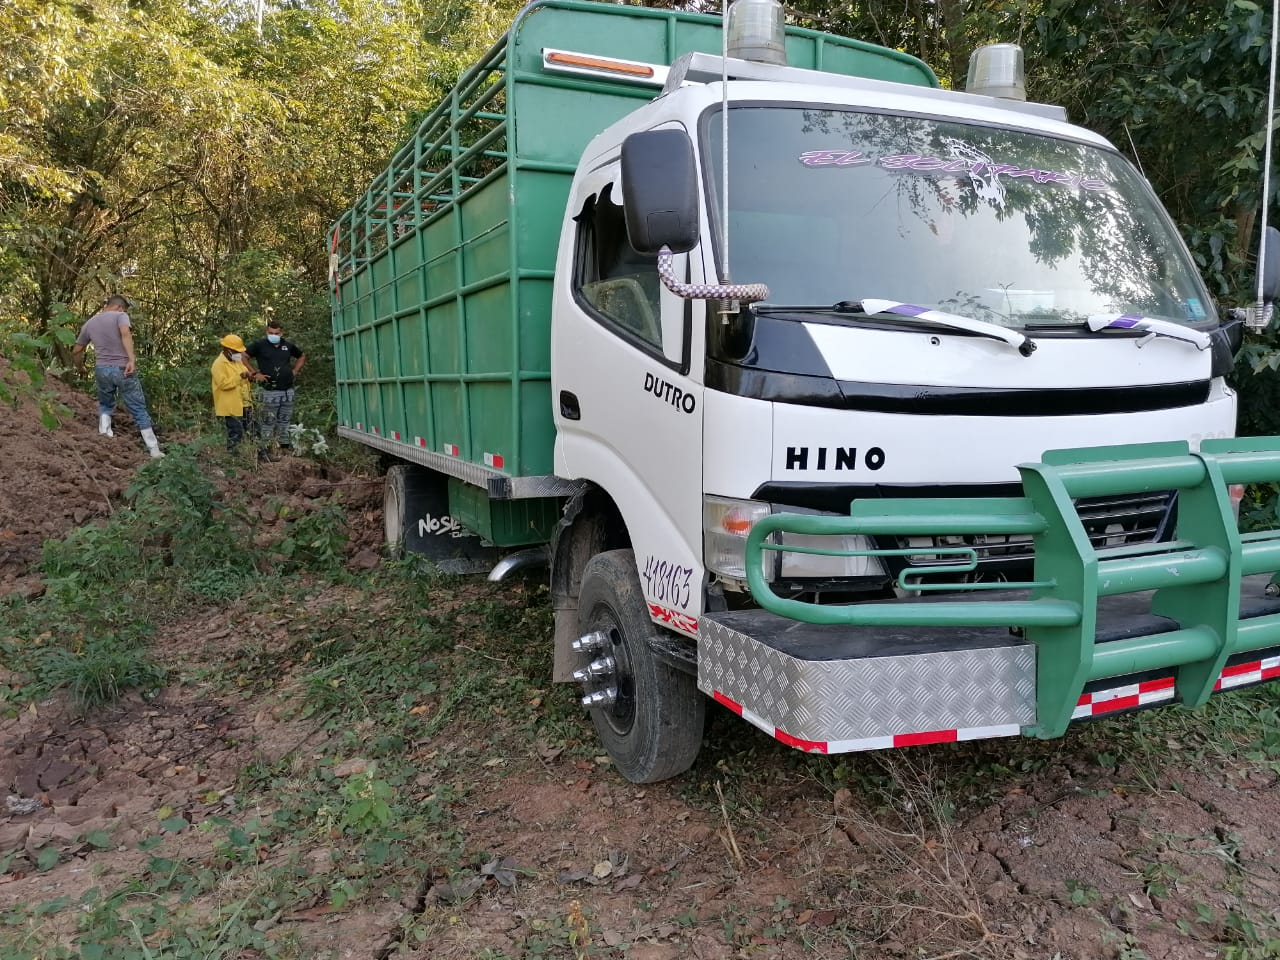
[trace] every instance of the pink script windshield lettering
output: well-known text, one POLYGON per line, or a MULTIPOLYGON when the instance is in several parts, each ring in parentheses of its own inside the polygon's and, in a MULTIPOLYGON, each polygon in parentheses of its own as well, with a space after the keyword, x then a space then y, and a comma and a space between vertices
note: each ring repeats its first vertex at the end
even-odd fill
POLYGON ((872 159, 860 151, 838 150, 813 150, 802 153, 798 158, 802 164, 812 167, 833 166, 854 166, 872 163, 885 170, 905 170, 934 173, 966 173, 973 176, 1027 179, 1039 184, 1057 184, 1092 191, 1106 191, 1111 188, 1106 181, 1077 174, 1020 167, 1014 164, 995 163, 985 160, 950 159, 912 154, 899 154, 872 159))

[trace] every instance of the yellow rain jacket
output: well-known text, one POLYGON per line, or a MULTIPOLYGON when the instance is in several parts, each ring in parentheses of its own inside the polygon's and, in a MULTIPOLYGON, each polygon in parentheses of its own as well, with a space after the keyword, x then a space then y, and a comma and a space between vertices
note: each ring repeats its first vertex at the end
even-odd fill
POLYGON ((215 416, 243 416, 244 405, 241 387, 245 382, 240 375, 246 370, 241 363, 231 361, 221 352, 211 366, 211 375, 214 410, 215 416))

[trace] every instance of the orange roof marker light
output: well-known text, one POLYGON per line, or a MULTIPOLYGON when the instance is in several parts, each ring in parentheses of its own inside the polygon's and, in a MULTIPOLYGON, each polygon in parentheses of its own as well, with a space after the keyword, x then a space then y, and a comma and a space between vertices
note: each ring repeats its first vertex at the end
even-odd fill
POLYGON ((543 67, 547 72, 563 73, 600 78, 604 77, 649 86, 661 87, 665 82, 668 70, 667 66, 578 53, 571 51, 543 48, 542 53, 543 67))

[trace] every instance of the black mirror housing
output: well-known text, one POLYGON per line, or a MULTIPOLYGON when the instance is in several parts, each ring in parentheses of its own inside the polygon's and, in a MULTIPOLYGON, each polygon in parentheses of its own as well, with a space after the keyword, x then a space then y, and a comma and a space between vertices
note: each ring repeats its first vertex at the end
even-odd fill
POLYGON ((1268 303, 1280 300, 1280 231, 1270 225, 1266 231, 1263 246, 1259 260, 1259 276, 1262 282, 1262 301, 1268 303))
POLYGON ((699 202, 696 164, 691 140, 683 130, 663 129, 630 134, 623 142, 621 156, 622 193, 628 239, 632 247, 639 253, 653 256, 665 245, 674 253, 686 252, 696 247, 699 239, 699 202))
POLYGON ((1227 311, 1219 329, 1221 335, 1233 358, 1239 352, 1243 345, 1244 337, 1244 327, 1245 311, 1237 308, 1227 311))

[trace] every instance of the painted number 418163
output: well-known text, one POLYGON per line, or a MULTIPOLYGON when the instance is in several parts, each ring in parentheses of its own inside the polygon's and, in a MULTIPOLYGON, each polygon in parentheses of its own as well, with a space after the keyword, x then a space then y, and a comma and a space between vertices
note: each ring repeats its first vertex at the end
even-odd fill
POLYGON ((677 564, 651 556, 647 558, 641 573, 646 585, 646 594, 649 598, 687 609, 691 598, 691 584, 693 568, 677 564))

